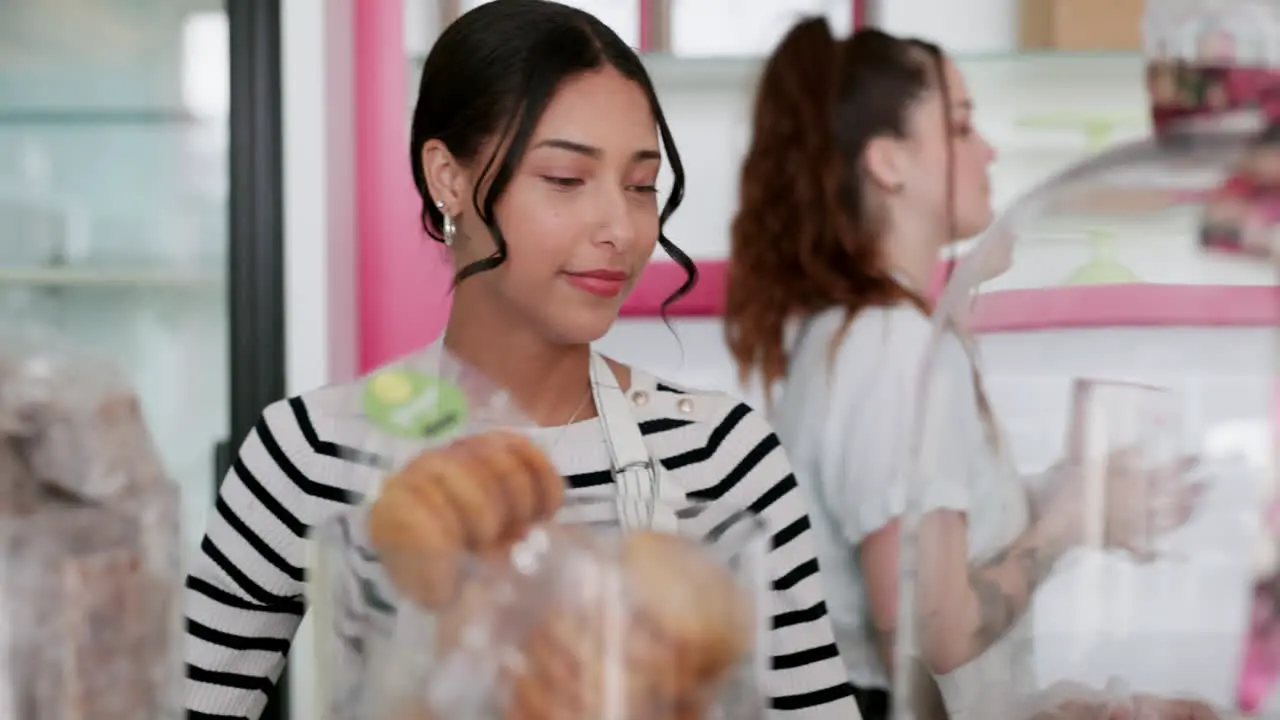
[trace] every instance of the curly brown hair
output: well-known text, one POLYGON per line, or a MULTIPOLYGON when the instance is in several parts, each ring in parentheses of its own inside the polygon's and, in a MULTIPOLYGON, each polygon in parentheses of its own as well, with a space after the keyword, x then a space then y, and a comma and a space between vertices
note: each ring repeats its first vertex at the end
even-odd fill
POLYGON ((744 381, 759 371, 767 388, 786 373, 788 359, 784 339, 787 321, 833 307, 846 308, 846 328, 858 311, 869 306, 911 302, 928 313, 927 299, 897 282, 881 258, 879 209, 867 192, 862 169, 865 148, 874 137, 906 136, 909 109, 926 90, 944 84, 944 56, 938 46, 915 39, 901 39, 874 29, 859 30, 846 40, 835 40, 825 19, 805 19, 792 28, 766 63, 757 91, 751 141, 741 173, 739 209, 733 221, 725 325, 726 339, 744 381))

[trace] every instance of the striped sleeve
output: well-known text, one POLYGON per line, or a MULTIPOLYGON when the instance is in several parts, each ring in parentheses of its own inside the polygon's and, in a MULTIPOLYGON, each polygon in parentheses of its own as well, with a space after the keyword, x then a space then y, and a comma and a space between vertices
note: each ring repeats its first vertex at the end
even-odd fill
POLYGON ((828 614, 806 502, 779 441, 764 419, 745 404, 736 404, 713 429, 707 447, 663 461, 670 469, 695 463, 704 464, 706 478, 714 483, 690 494, 703 501, 720 500, 750 509, 764 520, 771 534, 770 571, 772 578, 771 634, 767 641, 771 664, 768 686, 773 717, 810 720, 860 718, 846 670, 838 652, 828 614))
POLYGON ((263 711, 305 610, 305 571, 307 564, 307 537, 311 527, 343 506, 349 495, 341 486, 317 481, 324 477, 340 478, 344 463, 334 451, 327 458, 303 401, 296 398, 269 406, 242 446, 223 483, 200 548, 192 563, 186 585, 186 665, 185 704, 189 718, 196 720, 257 719, 263 711))

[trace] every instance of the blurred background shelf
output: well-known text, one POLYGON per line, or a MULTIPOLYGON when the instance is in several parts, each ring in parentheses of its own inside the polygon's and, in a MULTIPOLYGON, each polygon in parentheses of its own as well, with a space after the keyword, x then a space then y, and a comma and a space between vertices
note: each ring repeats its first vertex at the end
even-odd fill
MULTIPOLYGON (((1011 83, 1023 86, 1038 85, 1048 90, 1062 82, 1086 84, 1091 88, 1126 85, 1130 94, 1141 96, 1132 80, 1141 80, 1144 61, 1139 53, 1113 52, 1030 51, 1001 53, 959 53, 950 56, 964 72, 970 83, 1011 83)), ((710 87, 754 86, 764 62, 763 57, 686 57, 662 53, 651 53, 644 56, 645 64, 656 84, 667 87, 687 86, 710 87)), ((420 69, 423 56, 411 58, 412 66, 420 69)))
POLYGON ((96 267, 53 266, 49 267, 0 267, 0 289, 16 286, 59 288, 112 289, 130 290, 147 289, 162 289, 204 291, 221 289, 225 284, 225 277, 219 273, 194 270, 180 270, 160 268, 96 267))
MULTIPOLYGON (((1008 52, 1004 53, 960 53, 953 57, 965 76, 975 108, 974 123, 994 147, 998 156, 990 169, 993 203, 1001 211, 1043 179, 1111 144, 1147 136, 1150 124, 1143 82, 1143 60, 1138 53, 1108 52, 1008 52)), ((696 259, 724 258, 728 248, 727 229, 736 210, 739 163, 747 147, 756 82, 764 61, 754 57, 681 57, 669 54, 652 54, 644 57, 683 159, 688 189, 686 207, 672 217, 668 234, 696 259)))
POLYGON ((43 107, 11 108, 0 109, 0 126, 78 126, 149 125, 190 125, 202 122, 200 118, 185 110, 157 108, 55 108, 43 107))

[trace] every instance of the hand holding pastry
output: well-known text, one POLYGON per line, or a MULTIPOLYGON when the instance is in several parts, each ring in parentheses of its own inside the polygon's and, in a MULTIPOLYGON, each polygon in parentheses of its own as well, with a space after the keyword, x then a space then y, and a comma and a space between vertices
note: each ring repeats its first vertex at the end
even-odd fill
POLYGON ((433 610, 449 600, 456 591, 461 561, 468 556, 489 555, 521 538, 531 526, 553 518, 563 501, 564 481, 544 453, 522 434, 492 432, 462 439, 446 447, 424 452, 386 481, 368 516, 371 541, 394 584, 409 597, 433 610))

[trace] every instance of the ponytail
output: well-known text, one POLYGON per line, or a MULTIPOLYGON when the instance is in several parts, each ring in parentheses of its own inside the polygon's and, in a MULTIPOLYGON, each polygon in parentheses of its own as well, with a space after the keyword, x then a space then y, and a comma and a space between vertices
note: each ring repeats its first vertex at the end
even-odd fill
POLYGON ((907 108, 926 86, 932 74, 910 44, 879 31, 863 29, 847 40, 835 39, 825 18, 803 19, 788 32, 764 66, 755 101, 751 140, 741 172, 739 207, 732 224, 725 323, 726 340, 744 382, 758 372, 767 388, 786 373, 788 360, 784 339, 788 321, 835 306, 847 308, 849 322, 862 307, 913 298, 883 269, 862 186, 861 156, 869 139, 884 133, 901 133, 907 108))
POLYGON ((786 322, 796 309, 795 289, 787 279, 808 276, 816 271, 829 276, 829 282, 843 282, 833 268, 803 268, 804 257, 786 246, 818 246, 826 243, 837 230, 827 224, 845 176, 833 163, 833 124, 840 47, 825 19, 812 17, 791 28, 766 64, 756 92, 751 143, 741 173, 739 209, 732 225, 726 316, 726 337, 744 382, 755 369, 763 373, 766 388, 786 371, 787 357, 783 346, 786 322))

